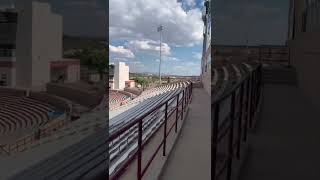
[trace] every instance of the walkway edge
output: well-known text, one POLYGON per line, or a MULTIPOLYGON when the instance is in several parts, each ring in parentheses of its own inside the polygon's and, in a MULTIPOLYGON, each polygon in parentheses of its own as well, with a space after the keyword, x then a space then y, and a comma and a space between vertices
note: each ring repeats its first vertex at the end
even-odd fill
POLYGON ((160 170, 160 172, 158 176, 157 175, 157 180, 160 180, 163 175, 164 170, 167 168, 168 163, 168 159, 172 156, 172 152, 175 151, 177 142, 178 142, 180 138, 179 137, 181 133, 184 128, 185 121, 188 116, 190 107, 187 110, 187 111, 184 117, 182 122, 183 122, 180 129, 179 129, 177 133, 176 138, 170 150, 169 152, 168 150, 168 154, 163 166, 162 167, 160 170))

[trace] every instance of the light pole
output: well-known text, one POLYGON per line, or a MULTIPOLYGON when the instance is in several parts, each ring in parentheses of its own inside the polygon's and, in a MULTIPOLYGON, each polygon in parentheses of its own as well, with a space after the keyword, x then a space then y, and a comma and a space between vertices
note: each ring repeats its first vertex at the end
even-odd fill
POLYGON ((162 53, 161 55, 162 51, 161 53, 162 47, 162 33, 163 27, 161 24, 157 29, 157 30, 160 34, 160 55, 159 70, 159 84, 161 84, 161 65, 162 57, 161 59, 162 53))

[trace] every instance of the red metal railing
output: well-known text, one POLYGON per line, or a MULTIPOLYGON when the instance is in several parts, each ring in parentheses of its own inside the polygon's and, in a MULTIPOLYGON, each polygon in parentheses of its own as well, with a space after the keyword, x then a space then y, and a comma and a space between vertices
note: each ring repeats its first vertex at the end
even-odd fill
POLYGON ((65 126, 67 122, 65 119, 61 119, 49 125, 49 126, 42 129, 41 127, 38 132, 35 132, 31 134, 25 136, 19 139, 15 142, 11 144, 5 144, 0 146, 0 150, 4 152, 8 155, 13 154, 11 153, 21 152, 27 149, 27 146, 34 143, 42 138, 47 137, 51 135, 55 132, 55 130, 59 129, 64 126, 65 126))
POLYGON ((213 180, 220 179, 224 179, 231 180, 233 165, 234 158, 240 159, 241 145, 248 140, 248 130, 253 127, 255 119, 261 103, 262 67, 263 66, 259 65, 232 88, 222 96, 212 102, 212 110, 211 145, 211 176, 213 180), (226 117, 221 117, 222 109, 228 109, 226 117))
POLYGON ((167 138, 174 128, 176 134, 178 131, 178 123, 179 119, 183 120, 183 115, 192 99, 192 84, 190 81, 190 84, 178 93, 166 101, 158 105, 154 108, 147 112, 141 117, 132 121, 109 136, 108 144, 119 137, 131 128, 137 125, 138 131, 138 145, 136 149, 132 155, 125 160, 115 172, 111 174, 110 179, 113 180, 118 179, 125 171, 128 166, 137 158, 137 170, 136 179, 141 180, 144 175, 154 159, 162 147, 162 155, 166 157, 166 152, 167 138), (154 113, 158 111, 162 112, 161 109, 164 108, 164 114, 163 121, 149 137, 150 138, 143 139, 143 123, 145 118, 154 113), (150 159, 148 159, 145 166, 143 168, 142 163, 143 149, 150 141, 155 134, 157 134, 161 127, 163 127, 163 139, 157 147, 150 159), (168 129, 168 121, 173 120, 175 121, 168 129), (171 118, 175 114, 175 118, 171 118))

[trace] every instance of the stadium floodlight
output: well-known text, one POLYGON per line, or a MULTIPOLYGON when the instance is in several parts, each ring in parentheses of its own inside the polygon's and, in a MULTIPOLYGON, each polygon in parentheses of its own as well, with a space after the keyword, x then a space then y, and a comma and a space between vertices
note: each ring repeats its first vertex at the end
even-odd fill
POLYGON ((159 70, 159 84, 161 84, 161 64, 162 58, 161 60, 161 55, 162 51, 161 53, 162 47, 161 48, 162 44, 162 34, 163 26, 161 25, 157 28, 157 32, 161 33, 160 34, 160 55, 159 70))

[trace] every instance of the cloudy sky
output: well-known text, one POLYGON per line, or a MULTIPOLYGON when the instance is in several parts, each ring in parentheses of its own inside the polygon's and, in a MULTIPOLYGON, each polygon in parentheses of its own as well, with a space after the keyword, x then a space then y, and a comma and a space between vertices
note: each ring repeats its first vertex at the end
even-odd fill
POLYGON ((215 21, 214 30, 214 38, 216 44, 228 44, 237 45, 246 44, 246 40, 247 38, 250 45, 270 44, 280 45, 285 43, 287 36, 288 12, 289 0, 213 0, 214 4, 214 17, 215 21))
MULTIPOLYGON (((44 2, 49 2, 51 5, 54 12, 62 15, 63 17, 64 33, 69 35, 78 36, 101 37, 106 37, 107 33, 107 0, 37 0, 44 2)), ((30 0, 0 0, 0 6, 6 6, 12 3, 14 4, 25 1, 32 1, 30 0)))
POLYGON ((166 74, 185 75, 199 75, 200 71, 202 44, 203 23, 201 17, 201 13, 203 5, 203 0, 143 0, 109 0, 109 39, 110 63, 120 60, 126 62, 130 67, 130 72, 158 72, 159 64, 159 43, 160 35, 157 31, 157 27, 161 24, 164 26, 163 35, 162 51, 164 55, 162 59, 162 72, 166 74))

